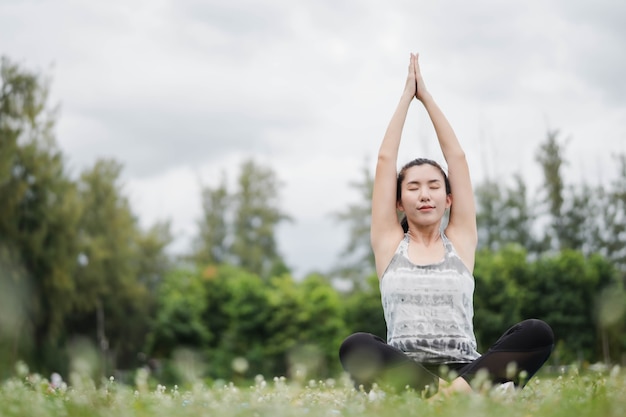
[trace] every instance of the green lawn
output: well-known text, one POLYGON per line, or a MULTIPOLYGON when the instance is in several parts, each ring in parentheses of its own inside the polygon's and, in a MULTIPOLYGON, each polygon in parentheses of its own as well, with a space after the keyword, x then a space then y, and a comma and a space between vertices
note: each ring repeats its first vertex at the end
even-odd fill
POLYGON ((97 386, 90 379, 73 377, 72 384, 53 389, 47 379, 35 374, 24 375, 4 381, 0 387, 0 416, 148 416, 152 417, 213 416, 352 416, 356 417, 413 416, 513 417, 542 416, 566 417, 581 416, 626 416, 626 373, 616 367, 609 371, 579 373, 575 371, 565 375, 551 377, 541 376, 534 378, 524 390, 505 393, 493 390, 485 390, 479 393, 455 395, 444 400, 428 401, 421 399, 416 393, 408 391, 394 395, 375 390, 369 394, 355 391, 346 379, 297 383, 281 378, 265 379, 257 376, 255 382, 243 387, 232 384, 220 384, 208 385, 198 382, 186 388, 158 386, 149 389, 144 378, 138 378, 136 386, 123 385, 110 378, 97 386))

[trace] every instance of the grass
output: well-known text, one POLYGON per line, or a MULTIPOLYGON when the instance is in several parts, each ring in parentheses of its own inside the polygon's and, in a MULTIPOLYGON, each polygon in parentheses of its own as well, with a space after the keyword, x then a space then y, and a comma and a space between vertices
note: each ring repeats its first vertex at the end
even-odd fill
POLYGON ((534 378, 524 390, 504 393, 488 389, 471 394, 461 394, 437 401, 422 400, 415 392, 408 391, 393 395, 376 388, 369 394, 354 390, 347 379, 316 381, 297 383, 281 377, 267 380, 259 376, 251 384, 241 387, 228 382, 209 385, 196 381, 185 388, 161 386, 148 388, 147 374, 139 372, 134 386, 117 383, 113 378, 96 385, 90 378, 71 375, 71 384, 54 386, 40 375, 21 372, 0 384, 0 416, 148 416, 152 417, 217 416, 270 416, 274 417, 301 416, 352 416, 356 417, 403 416, 525 417, 534 416, 566 417, 577 416, 623 417, 626 413, 626 373, 617 367, 603 372, 580 373, 575 370, 563 375, 548 377, 544 375, 534 378))

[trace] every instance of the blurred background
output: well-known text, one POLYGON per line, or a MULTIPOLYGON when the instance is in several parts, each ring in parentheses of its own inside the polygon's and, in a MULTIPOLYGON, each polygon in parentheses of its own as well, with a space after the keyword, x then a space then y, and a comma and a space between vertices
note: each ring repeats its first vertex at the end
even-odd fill
MULTIPOLYGON (((369 201, 376 151, 403 87, 410 52, 418 52, 427 85, 453 124, 470 160, 479 211, 480 249, 476 266, 475 329, 483 349, 514 322, 532 316, 551 323, 559 341, 551 365, 578 363, 623 363, 626 250, 626 84, 621 80, 626 70, 626 5, 616 1, 437 2, 301 1, 111 1, 100 4, 72 1, 5 1, 0 1, 0 377, 10 374, 17 360, 40 372, 130 378, 141 368, 159 380, 247 379, 259 374, 305 378, 338 374, 336 351, 342 339, 353 331, 369 331, 384 336, 385 329, 369 246, 369 201)), ((400 164, 421 155, 444 162, 424 110, 415 102, 405 127, 400 164)))

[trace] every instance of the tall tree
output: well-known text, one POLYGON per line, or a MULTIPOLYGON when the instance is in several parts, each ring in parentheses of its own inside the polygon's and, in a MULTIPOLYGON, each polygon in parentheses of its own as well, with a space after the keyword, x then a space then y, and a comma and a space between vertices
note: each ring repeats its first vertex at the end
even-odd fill
POLYGON ((55 344, 61 335, 64 320, 72 310, 75 291, 72 277, 77 264, 78 247, 76 242, 77 222, 82 210, 75 186, 66 172, 64 158, 56 143, 53 130, 56 117, 54 109, 48 108, 48 83, 38 74, 21 68, 2 57, 0 68, 1 83, 0 92, 0 196, 0 243, 10 248, 12 255, 25 271, 18 279, 30 281, 22 287, 29 288, 26 318, 22 329, 32 329, 33 345, 39 348, 37 355, 43 355, 47 347, 55 344))
POLYGON ((488 179, 483 183, 476 186, 475 192, 477 207, 477 220, 479 248, 487 248, 493 250, 497 250, 502 244, 504 239, 501 221, 501 217, 504 212, 504 198, 502 189, 502 185, 498 182, 488 179))
POLYGON ((281 222, 290 220, 289 216, 280 210, 279 201, 279 192, 280 184, 274 171, 270 168, 259 165, 251 159, 242 164, 240 174, 238 178, 238 187, 233 197, 235 208, 233 231, 233 240, 230 250, 238 265, 266 279, 273 272, 284 268, 284 262, 278 251, 276 240, 276 228, 281 222))
POLYGON ((526 185, 520 175, 516 174, 514 178, 514 185, 508 188, 504 183, 492 180, 488 180, 476 187, 478 234, 479 232, 479 248, 487 248, 491 250, 500 250, 510 243, 519 244, 531 252, 537 245, 532 233, 532 227, 535 216, 529 205, 526 185))
POLYGON ((166 250, 173 240, 170 221, 161 221, 152 225, 146 230, 139 230, 135 239, 136 251, 136 256, 135 263, 137 270, 137 276, 140 283, 146 286, 151 293, 155 294, 160 284, 165 276, 172 269, 172 261, 166 250))
POLYGON ((202 218, 198 221, 199 233, 195 241, 195 252, 193 256, 195 262, 202 265, 215 264, 220 264, 226 261, 229 253, 229 243, 230 233, 227 215, 232 198, 228 192, 227 187, 225 174, 223 174, 219 185, 214 188, 207 186, 202 186, 202 218))
POLYGON ((566 249, 556 254, 542 257, 530 265, 531 270, 522 284, 526 293, 525 301, 521 306, 521 317, 537 317, 549 323, 559 341, 553 359, 565 363, 571 363, 578 360, 591 360, 596 357, 600 350, 597 337, 599 333, 596 324, 593 309, 598 293, 615 282, 614 270, 607 260, 599 255, 593 255, 587 258, 579 251, 566 249))
POLYGON ((592 188, 587 184, 582 183, 578 186, 571 186, 567 187, 562 211, 562 217, 561 221, 562 227, 560 239, 561 245, 561 249, 571 249, 580 250, 583 254, 588 255, 601 252, 601 246, 597 239, 598 233, 598 229, 605 220, 597 214, 602 212, 601 206, 607 199, 603 187, 592 188))
POLYGON ((622 154, 617 157, 618 163, 618 176, 610 185, 607 195, 606 204, 603 204, 605 224, 602 230, 604 231, 602 240, 606 256, 618 265, 626 281, 626 154, 622 154))
POLYGON ((366 278, 375 272, 374 258, 370 242, 371 204, 374 178, 367 164, 364 165, 361 171, 361 180, 350 182, 350 186, 357 192, 358 202, 346 205, 345 210, 333 214, 335 220, 343 224, 347 225, 349 238, 346 246, 340 255, 341 259, 340 266, 334 271, 335 275, 347 278, 360 286, 366 285, 366 278))
POLYGON ((120 178, 122 166, 114 160, 98 160, 92 168, 82 173, 79 183, 80 196, 85 209, 80 219, 80 264, 75 277, 76 287, 80 296, 76 300, 76 313, 69 323, 75 332, 90 336, 107 356, 119 364, 128 366, 132 364, 132 359, 144 343, 143 337, 149 326, 151 301, 154 294, 149 290, 156 287, 167 267, 164 251, 169 239, 169 232, 166 224, 158 225, 146 234, 140 228, 127 199, 123 194, 120 178), (144 264, 144 255, 156 263, 150 265, 144 264), (127 320, 130 315, 134 320, 127 320))
POLYGON ((546 141, 541 144, 536 156, 537 162, 541 165, 543 173, 543 189, 545 193, 544 200, 547 206, 547 214, 549 217, 549 231, 546 231, 547 243, 549 245, 546 249, 560 250, 565 243, 567 230, 562 215, 562 209, 564 201, 564 183, 562 173, 562 167, 565 163, 564 156, 564 145, 557 140, 559 134, 558 130, 548 131, 546 141))

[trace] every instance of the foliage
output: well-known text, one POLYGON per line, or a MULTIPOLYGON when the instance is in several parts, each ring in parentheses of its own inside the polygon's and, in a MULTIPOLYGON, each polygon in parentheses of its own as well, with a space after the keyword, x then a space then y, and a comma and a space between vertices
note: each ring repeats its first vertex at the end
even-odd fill
POLYGON ((544 249, 559 249, 566 245, 564 235, 567 231, 562 214, 562 210, 564 202, 564 182, 561 169, 566 162, 564 156, 564 146, 557 139, 559 131, 548 131, 546 141, 541 144, 535 158, 542 168, 544 179, 543 189, 545 193, 542 201, 547 208, 547 212, 550 218, 550 223, 545 233, 546 242, 548 246, 544 249))
POLYGON ((0 288, 9 291, 7 298, 24 301, 23 307, 11 308, 12 322, 0 336, 0 347, 11 346, 9 357, 12 361, 22 358, 42 369, 68 370, 68 355, 76 341, 85 339, 98 347, 104 366, 127 366, 135 365, 151 315, 153 292, 169 263, 163 251, 171 239, 168 223, 158 224, 146 232, 140 228, 127 200, 123 195, 120 182, 121 165, 114 161, 98 161, 74 180, 67 171, 64 155, 57 146, 53 130, 57 113, 47 105, 48 83, 38 74, 23 69, 3 58, 1 70, 2 82, 0 93, 0 226, 0 263, 8 268, 0 270, 0 288))
POLYGON ((157 307, 157 315, 153 324, 153 330, 148 341, 148 351, 159 356, 170 355, 179 347, 198 346, 209 344, 213 336, 204 324, 202 315, 206 309, 207 298, 204 284, 199 275, 180 270, 175 270, 168 273, 160 286, 157 307))
POLYGON ((522 311, 525 316, 534 316, 549 322, 561 344, 553 359, 559 363, 570 363, 577 360, 592 360, 597 357, 598 349, 596 342, 597 331, 594 321, 594 310, 595 298, 603 288, 615 283, 615 270, 609 265, 605 265, 606 261, 597 256, 587 259, 578 251, 566 250, 555 256, 541 258, 531 265, 532 272, 526 285, 530 296, 522 311))
POLYGON ((312 275, 298 282, 286 274, 273 277, 266 283, 257 276, 239 267, 219 265, 196 271, 179 270, 167 277, 159 295, 157 320, 150 335, 149 354, 164 361, 171 361, 177 348, 186 347, 206 358, 206 376, 213 378, 247 377, 258 373, 276 375, 324 376, 337 370, 336 352, 346 333, 343 310, 340 295, 323 276, 312 275))
POLYGON ((350 293, 345 298, 345 320, 350 334, 357 332, 366 332, 371 333, 385 339, 386 337, 386 325, 382 309, 379 280, 375 273, 368 275, 365 285, 350 293))
POLYGON ((196 238, 196 250, 192 257, 198 265, 228 263, 242 267, 266 280, 272 275, 289 271, 278 251, 275 233, 277 226, 282 222, 292 219, 279 208, 279 189, 281 184, 271 168, 260 165, 253 160, 242 162, 235 192, 230 193, 227 188, 225 175, 216 189, 205 185, 202 190, 203 204, 203 218, 198 222, 199 234, 196 238))
MULTIPOLYGON (((551 359, 552 363, 572 363, 578 361, 594 361, 601 357, 601 345, 597 342, 604 326, 597 319, 597 309, 603 308, 604 300, 598 298, 608 288, 613 288, 620 283, 617 270, 605 259, 597 255, 586 258, 580 252, 567 250, 529 262, 525 250, 517 245, 511 245, 498 252, 480 251, 476 259, 475 276, 476 280, 475 301, 475 330, 480 347, 485 350, 509 327, 519 321, 528 318, 538 318, 547 322, 553 329, 559 344, 551 359)), ((611 326, 622 326, 626 320, 623 308, 611 322, 611 326)), ((614 345, 614 350, 621 351, 619 347, 614 345)))
MULTIPOLYGON (((37 355, 29 350, 31 346, 43 347, 56 342, 64 331, 64 322, 72 310, 75 292, 73 278, 78 253, 77 236, 77 220, 82 210, 77 195, 76 187, 66 173, 63 156, 56 145, 53 134, 54 112, 46 108, 48 89, 36 73, 25 71, 3 57, 0 70, 2 79, 0 98, 0 219, 0 244, 8 249, 19 269, 23 269, 24 273, 13 275, 13 284, 29 290, 28 302, 19 327, 25 331, 13 334, 15 349, 30 358, 37 355), (27 340, 32 336, 32 344, 27 340)), ((9 280, 3 272, 0 279, 9 280)))
POLYGON ((483 249, 477 253, 475 272, 475 292, 474 307, 475 311, 474 322, 475 332, 479 346, 479 351, 484 351, 499 338, 506 329, 525 318, 529 318, 522 315, 523 306, 527 303, 529 295, 525 287, 530 273, 526 259, 526 252, 521 246, 509 244, 500 251, 494 252, 483 249))
POLYGON ((231 197, 228 192, 225 175, 223 175, 220 184, 215 188, 204 186, 202 190, 202 207, 203 217, 198 223, 199 232, 195 242, 196 248, 194 256, 194 261, 200 265, 219 264, 228 261, 229 249, 229 227, 227 219, 228 208, 230 204, 231 197))
POLYGON ((526 186, 522 179, 519 175, 514 175, 514 187, 508 189, 503 183, 489 179, 482 183, 477 185, 475 191, 477 202, 477 218, 479 238, 479 249, 486 248, 493 250, 498 250, 510 243, 516 243, 529 250, 537 249, 538 243, 532 232, 532 222, 536 214, 530 209, 526 186))
POLYGON ((364 278, 371 274, 375 269, 375 260, 371 250, 370 241, 371 206, 374 178, 368 166, 364 165, 361 171, 362 176, 359 181, 354 181, 349 184, 357 193, 359 200, 355 203, 350 204, 343 210, 333 214, 335 221, 347 225, 349 238, 348 243, 340 255, 341 261, 339 266, 331 273, 338 276, 349 279, 358 286, 365 282, 364 278))

